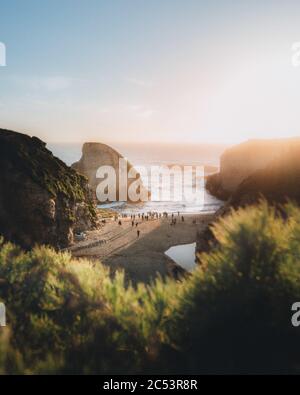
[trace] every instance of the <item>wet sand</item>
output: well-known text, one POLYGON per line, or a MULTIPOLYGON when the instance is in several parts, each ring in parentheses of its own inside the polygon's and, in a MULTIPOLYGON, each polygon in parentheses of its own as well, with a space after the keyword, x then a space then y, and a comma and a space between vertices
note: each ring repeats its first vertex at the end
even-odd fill
POLYGON ((118 220, 110 219, 97 230, 87 232, 87 238, 83 241, 77 242, 70 250, 74 257, 85 257, 92 260, 100 261, 111 268, 112 273, 119 268, 125 271, 126 280, 135 284, 139 282, 150 283, 158 274, 164 278, 168 275, 178 279, 185 271, 169 258, 165 255, 165 251, 172 246, 180 244, 188 244, 196 241, 197 232, 203 230, 208 223, 213 219, 214 214, 184 214, 185 221, 181 222, 181 216, 174 215, 178 224, 171 226, 171 218, 142 220, 138 218, 134 221, 139 223, 133 227, 131 218, 120 218, 122 225, 118 225, 118 220), (137 236, 137 230, 140 230, 140 237, 137 236))

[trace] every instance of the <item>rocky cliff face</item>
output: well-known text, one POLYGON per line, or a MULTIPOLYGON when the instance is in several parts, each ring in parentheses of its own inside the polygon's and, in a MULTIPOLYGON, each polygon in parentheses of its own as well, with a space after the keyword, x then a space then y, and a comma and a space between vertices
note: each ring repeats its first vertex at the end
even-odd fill
MULTIPOLYGON (((94 198, 97 199, 96 193, 97 187, 102 180, 96 177, 98 169, 103 166, 111 166, 116 172, 116 200, 131 200, 127 194, 127 199, 123 199, 120 195, 119 182, 119 160, 124 159, 122 155, 112 148, 104 144, 91 142, 83 144, 82 152, 82 156, 80 160, 72 165, 72 168, 81 174, 87 177, 89 182, 89 185, 92 191, 94 198)), ((128 179, 128 188, 135 180, 133 179, 128 179)), ((127 166, 127 173, 132 167, 132 166, 128 161, 127 166)), ((141 188, 143 188, 144 192, 149 195, 144 187, 141 181, 141 188)), ((136 179, 137 180, 141 178, 138 175, 136 179)))
POLYGON ((262 197, 266 199, 269 203, 277 206, 285 203, 290 200, 300 204, 300 145, 295 144, 288 149, 281 157, 274 160, 263 169, 258 170, 242 181, 228 202, 229 206, 236 208, 256 203, 262 197))
MULTIPOLYGON (((243 180, 235 189, 232 193, 228 193, 229 199, 221 209, 216 213, 216 217, 227 215, 233 207, 235 209, 241 207, 258 203, 261 198, 266 199, 268 203, 276 207, 280 213, 284 215, 284 211, 282 204, 292 201, 300 205, 300 144, 298 139, 287 140, 288 144, 282 147, 280 153, 263 168, 255 171, 243 180)), ((206 230, 197 236, 197 253, 208 251, 215 242, 214 236, 208 226, 206 230)), ((216 176, 221 178, 221 173, 216 176)), ((213 187, 216 187, 216 182, 213 187)), ((199 256, 197 258, 199 262, 199 256)))
POLYGON ((208 178, 206 186, 210 193, 224 200, 231 196, 235 192, 242 181, 258 170, 263 169, 274 160, 280 158, 284 155, 294 146, 300 146, 300 139, 267 140, 252 140, 238 145, 226 150, 221 157, 220 166, 220 172, 208 178))
POLYGON ((30 248, 35 244, 47 244, 58 248, 65 247, 73 242, 73 235, 75 231, 82 231, 96 225, 96 214, 87 186, 87 180, 52 155, 50 151, 46 149, 46 144, 37 138, 6 130, 0 129, 0 233, 8 240, 14 241, 26 249, 30 248))

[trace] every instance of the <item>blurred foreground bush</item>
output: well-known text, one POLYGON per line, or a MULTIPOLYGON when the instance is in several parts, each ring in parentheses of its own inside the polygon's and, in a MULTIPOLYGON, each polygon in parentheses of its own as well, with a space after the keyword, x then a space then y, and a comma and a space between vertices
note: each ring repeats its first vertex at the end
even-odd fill
POLYGON ((1 242, 0 253, 0 300, 6 304, 8 328, 0 328, 0 373, 77 373, 81 374, 192 373, 299 373, 300 359, 298 351, 300 347, 300 329, 291 326, 291 305, 300 299, 300 209, 290 204, 286 206, 284 219, 263 201, 259 206, 240 210, 221 220, 212 229, 218 241, 209 254, 202 254, 201 259, 202 265, 198 267, 190 278, 180 283, 171 280, 164 282, 159 279, 149 287, 141 284, 136 288, 124 286, 124 276, 120 272, 112 279, 107 268, 98 263, 72 259, 69 254, 56 252, 46 247, 37 247, 27 254, 13 244, 1 242))

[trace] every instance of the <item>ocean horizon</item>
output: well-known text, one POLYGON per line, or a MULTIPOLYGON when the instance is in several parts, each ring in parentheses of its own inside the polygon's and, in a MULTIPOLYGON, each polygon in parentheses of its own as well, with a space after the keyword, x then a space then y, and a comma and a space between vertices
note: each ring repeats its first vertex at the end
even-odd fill
MULTIPOLYGON (((135 166, 143 166, 149 170, 152 165, 161 165, 168 166, 177 165, 184 166, 188 165, 199 166, 207 166, 219 168, 220 156, 224 148, 222 145, 205 144, 193 145, 186 144, 184 148, 182 145, 148 144, 149 145, 131 144, 118 144, 112 146, 125 157, 135 166)), ((145 212, 170 213, 211 213, 216 211, 223 203, 215 197, 209 194, 204 185, 200 185, 200 189, 199 193, 203 194, 203 200, 194 202, 182 201, 154 201, 150 200, 146 202, 136 204, 127 202, 102 203, 97 206, 100 208, 108 208, 113 209, 121 214, 136 214, 145 212)), ((82 143, 52 143, 46 146, 56 156, 70 166, 81 158, 82 143)), ((175 187, 172 183, 171 188, 175 187)))

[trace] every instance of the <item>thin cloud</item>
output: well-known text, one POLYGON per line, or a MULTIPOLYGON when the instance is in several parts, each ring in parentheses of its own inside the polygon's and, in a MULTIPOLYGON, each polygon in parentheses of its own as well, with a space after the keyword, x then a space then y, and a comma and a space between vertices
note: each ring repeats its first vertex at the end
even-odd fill
POLYGON ((27 77, 22 77, 16 76, 12 77, 13 82, 18 85, 26 89, 37 91, 43 91, 48 93, 62 91, 66 90, 83 82, 84 80, 68 77, 60 75, 54 76, 32 77, 25 78, 27 77))
POLYGON ((152 116, 155 112, 156 111, 152 109, 142 105, 131 105, 127 107, 128 111, 136 116, 136 117, 141 118, 147 119, 152 117, 152 116))
POLYGON ((143 111, 138 114, 139 116, 140 117, 146 119, 151 118, 155 112, 155 111, 151 109, 146 109, 148 110, 143 111))
POLYGON ((70 78, 61 76, 53 76, 55 77, 50 77, 39 79, 33 81, 33 86, 37 89, 42 89, 46 90, 50 92, 54 92, 63 90, 67 89, 72 86, 73 82, 74 81, 70 78))
POLYGON ((125 80, 131 84, 141 87, 146 88, 151 88, 153 85, 154 84, 150 81, 143 80, 135 78, 128 78, 125 80))

